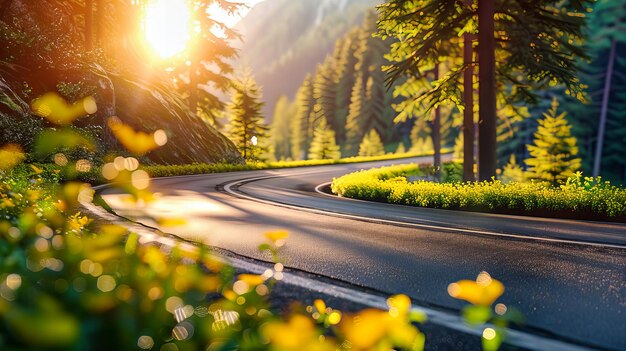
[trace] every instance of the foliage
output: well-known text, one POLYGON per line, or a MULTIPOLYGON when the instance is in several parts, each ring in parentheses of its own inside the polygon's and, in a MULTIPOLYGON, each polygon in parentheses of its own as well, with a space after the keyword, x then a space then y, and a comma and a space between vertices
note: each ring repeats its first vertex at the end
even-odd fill
POLYGON ((576 138, 571 136, 571 127, 565 118, 566 113, 558 113, 558 102, 555 98, 550 109, 539 122, 539 126, 535 135, 534 145, 528 145, 528 149, 531 157, 525 161, 529 167, 528 174, 528 178, 535 180, 546 182, 554 186, 565 181, 579 170, 581 161, 577 156, 578 152, 578 148, 576 145, 576 138))
POLYGON ((498 66, 490 67, 479 67, 480 74, 492 75, 496 87, 491 87, 493 79, 486 79, 480 87, 480 96, 493 106, 479 106, 480 124, 480 176, 484 178, 495 176, 497 143, 496 134, 496 101, 498 97, 505 105, 514 106, 521 101, 530 105, 538 102, 538 91, 562 83, 571 95, 583 100, 583 87, 576 75, 577 65, 575 57, 585 57, 581 45, 585 20, 586 5, 593 1, 579 0, 564 1, 556 0, 546 0, 530 2, 508 1, 405 0, 389 0, 380 6, 379 35, 383 38, 391 37, 396 39, 387 57, 392 63, 386 67, 390 84, 402 78, 410 78, 398 88, 397 93, 407 97, 402 106, 403 114, 411 114, 423 108, 429 111, 447 103, 464 108, 460 81, 465 70, 475 66, 477 62, 466 62, 458 44, 464 33, 484 35, 488 42, 478 42, 478 64, 490 57, 489 63, 498 66), (489 28, 486 32, 478 33, 478 18, 485 8, 495 10, 480 22, 489 28), (446 72, 425 83, 433 68, 439 67, 442 62, 446 64, 446 72), (496 34, 495 42, 491 36, 492 30, 496 34))
POLYGON ((292 152, 291 137, 292 130, 291 127, 291 122, 296 113, 296 105, 290 101, 286 96, 281 96, 275 106, 272 121, 270 127, 269 136, 271 144, 270 148, 274 160, 291 159, 292 152))
POLYGON ((526 177, 525 173, 523 169, 516 161, 515 155, 511 155, 508 163, 503 168, 499 177, 503 184, 514 183, 520 183, 526 181, 526 177))
MULTIPOLYGON (((381 68, 385 62, 384 55, 390 45, 379 38, 371 37, 376 30, 376 14, 368 11, 362 24, 353 28, 344 38, 337 40, 334 52, 326 58, 309 82, 309 77, 306 78, 298 93, 297 102, 304 114, 297 113, 297 121, 302 121, 306 115, 309 126, 317 122, 323 117, 335 133, 337 142, 341 147, 343 156, 353 156, 358 154, 360 142, 370 129, 375 128, 384 143, 398 140, 402 137, 393 133, 392 122, 395 112, 391 105, 393 100, 392 94, 385 89, 384 74, 381 68), (312 100, 301 98, 312 88, 313 111, 306 114, 312 100)), ((298 133, 298 140, 304 140, 302 122, 296 122, 294 134, 298 133)), ((314 134, 308 133, 309 144, 314 134)))
POLYGON ((248 163, 243 165, 239 164, 223 163, 203 164, 199 163, 184 165, 164 165, 142 166, 141 168, 149 173, 153 177, 162 177, 188 175, 217 173, 272 169, 286 168, 307 167, 338 164, 345 164, 380 161, 432 155, 432 153, 419 154, 418 153, 405 153, 389 154, 378 156, 369 156, 365 157, 359 156, 336 159, 312 160, 285 161, 248 163))
POLYGON ((626 189, 616 187, 601 179, 583 178, 579 172, 568 179, 566 183, 557 188, 538 183, 515 183, 503 184, 500 180, 469 183, 436 183, 424 181, 409 182, 402 176, 408 172, 415 172, 418 166, 413 164, 372 169, 353 173, 334 179, 331 187, 333 192, 338 195, 353 198, 422 207, 528 215, 626 222, 626 189))
POLYGON ((228 116, 229 120, 228 131, 229 136, 238 148, 245 161, 256 161, 260 159, 262 149, 261 144, 266 137, 266 128, 263 123, 261 95, 261 91, 251 75, 248 73, 236 79, 232 83, 231 101, 228 106, 228 116))
MULTIPOLYGON (((515 85, 512 98, 535 102, 536 95, 529 87, 545 87, 556 82, 562 82, 575 95, 581 92, 581 87, 575 75, 576 65, 571 56, 585 57, 578 45, 583 33, 585 6, 589 1, 571 1, 544 0, 531 3, 523 3, 516 1, 497 2, 496 31, 499 41, 496 49, 498 56, 509 58, 500 62, 498 73, 501 82, 515 85), (518 72, 526 73, 519 76, 518 72)), ((464 1, 405 0, 391 0, 380 6, 379 35, 383 37, 396 37, 399 41, 393 45, 389 54, 392 63, 387 69, 393 82, 403 75, 424 76, 428 71, 420 71, 425 65, 434 64, 448 57, 459 58, 461 53, 449 46, 449 42, 458 42, 458 37, 465 32, 477 33, 477 4, 474 0, 469 5, 464 1)), ((457 83, 465 66, 457 60, 447 73, 431 84, 431 88, 416 98, 425 102, 432 109, 445 101, 462 106, 461 93, 457 83)))
MULTIPOLYGON (((332 52, 336 41, 348 33, 361 23, 365 12, 372 9, 381 0, 342 0, 340 7, 335 1, 271 0, 260 4, 251 11, 237 28, 244 39, 239 52, 240 61, 250 65, 260 85, 264 87, 264 94, 268 103, 267 110, 271 110, 280 95, 294 96, 306 75, 315 71, 318 64, 324 61, 327 55, 332 52)), ((352 48, 343 57, 349 61, 353 61, 356 41, 352 40, 347 45, 352 48)), ((352 83, 344 82, 348 89, 352 89, 352 83)), ((337 106, 347 106, 342 103, 337 106)), ((345 74, 346 79, 351 75, 345 74)))
POLYGON ((315 129, 313 138, 309 152, 309 158, 313 160, 335 159, 339 159, 341 155, 339 148, 335 140, 335 132, 327 124, 325 119, 322 119, 315 129))
POLYGON ((591 60, 580 60, 579 64, 581 68, 579 76, 581 83, 587 86, 588 101, 584 104, 574 99, 564 96, 562 100, 564 110, 568 112, 568 116, 573 126, 572 133, 577 139, 584 172, 592 172, 594 162, 600 161, 601 173, 604 178, 621 182, 626 185, 626 162, 622 156, 626 150, 626 120, 623 112, 626 108, 626 77, 618 72, 626 72, 626 38, 623 34, 626 29, 626 6, 623 2, 607 0, 599 0, 593 6, 593 11, 588 16, 588 25, 587 32, 588 36, 587 53, 591 60), (597 161, 595 155, 598 144, 598 131, 600 123, 600 118, 604 102, 606 102, 606 126, 603 151, 601 159, 597 161), (612 48, 614 49, 613 72, 609 71, 612 48), (607 87, 607 79, 611 79, 611 84, 607 87))
POLYGON ((359 156, 379 156, 385 154, 384 146, 379 135, 375 129, 371 129, 369 133, 365 135, 359 147, 359 156))
POLYGON ((296 112, 294 117, 292 120, 292 138, 291 142, 292 148, 292 154, 295 159, 307 159, 309 149, 312 136, 313 116, 313 109, 315 102, 313 98, 313 94, 312 79, 310 75, 307 75, 302 85, 297 92, 295 100, 296 108, 296 112))
POLYGON ((452 162, 443 164, 443 176, 442 181, 446 183, 455 183, 463 181, 463 164, 456 162, 452 162))
MULTIPOLYGON (((81 202, 91 202, 95 193, 89 184, 74 181, 60 182, 60 169, 42 169, 33 165, 19 165, 24 156, 19 147, 2 147, 3 162, 0 174, 0 322, 0 348, 5 349, 70 349, 74 350, 109 349, 217 349, 336 350, 338 346, 347 344, 366 349, 389 347, 401 350, 423 350, 425 338, 413 323, 425 321, 425 315, 411 310, 411 300, 403 294, 388 299, 388 311, 370 309, 354 314, 344 314, 327 306, 319 299, 308 310, 310 315, 292 309, 285 318, 271 311, 269 297, 272 287, 283 278, 283 264, 277 264, 262 275, 241 274, 234 278, 233 270, 202 246, 183 245, 178 239, 169 244, 133 233, 121 226, 97 222, 82 212, 81 202), (371 329, 380 331, 372 336, 371 329)), ((102 175, 130 196, 129 202, 151 201, 150 178, 135 158, 118 157, 101 167, 102 175)), ((269 251, 277 263, 280 249, 285 243, 289 233, 276 231, 265 234, 269 242, 260 246, 260 250, 269 251)), ((176 219, 155 218, 161 222, 177 223, 176 219)))

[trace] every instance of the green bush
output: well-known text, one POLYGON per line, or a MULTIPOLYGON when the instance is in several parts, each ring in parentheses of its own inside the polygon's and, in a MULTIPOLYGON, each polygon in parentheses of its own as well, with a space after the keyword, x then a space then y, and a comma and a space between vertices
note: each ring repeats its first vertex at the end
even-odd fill
POLYGON ((419 181, 411 183, 401 176, 407 173, 415 171, 417 165, 401 165, 374 169, 353 173, 334 179, 331 186, 333 193, 342 196, 353 198, 423 207, 475 211, 582 219, 603 220, 626 222, 626 189, 617 187, 599 179, 585 178, 579 173, 569 178, 566 184, 556 188, 536 183, 514 183, 504 184, 500 181, 465 183, 438 183, 419 181))

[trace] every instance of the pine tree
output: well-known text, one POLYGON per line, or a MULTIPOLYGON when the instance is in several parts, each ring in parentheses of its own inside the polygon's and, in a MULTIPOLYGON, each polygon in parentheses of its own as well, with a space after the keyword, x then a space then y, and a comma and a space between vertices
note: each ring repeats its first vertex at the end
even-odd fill
POLYGON ((558 113, 559 102, 554 97, 552 106, 548 112, 543 114, 544 118, 539 120, 539 125, 535 136, 534 145, 527 145, 531 158, 524 161, 529 166, 528 173, 529 179, 543 181, 555 186, 562 182, 579 170, 581 163, 581 159, 576 157, 578 153, 578 148, 576 145, 576 138, 571 136, 571 127, 565 118, 566 113, 558 113))
POLYGON ((296 107, 294 103, 291 103, 286 96, 281 96, 277 102, 274 109, 274 113, 270 128, 270 149, 274 159, 278 160, 289 159, 291 158, 291 150, 292 129, 290 125, 292 118, 295 114, 296 107))
POLYGON ((487 180, 494 176, 497 164, 496 117, 496 95, 503 86, 509 87, 511 101, 537 102, 536 91, 554 83, 562 83, 574 96, 581 96, 582 88, 576 76, 577 63, 572 58, 584 56, 584 52, 576 44, 580 42, 585 21, 586 5, 593 1, 587 0, 496 1, 492 0, 477 1, 403 0, 389 0, 380 7, 379 34, 383 37, 392 36, 400 41, 388 55, 393 61, 388 71, 390 81, 395 81, 403 76, 414 77, 424 77, 423 65, 437 65, 444 58, 459 58, 451 63, 447 73, 431 84, 431 88, 414 98, 419 102, 423 102, 431 110, 445 101, 462 106, 462 94, 460 88, 460 78, 470 66, 462 63, 459 45, 453 45, 465 31, 478 35, 479 101, 479 139, 480 179, 487 180), (496 63, 495 57, 503 58, 496 63))
POLYGON ((264 104, 261 100, 261 90, 250 73, 246 72, 240 77, 234 79, 231 84, 231 101, 227 107, 229 120, 228 131, 228 135, 238 148, 245 161, 258 161, 263 152, 262 144, 265 146, 266 128, 263 124, 263 117, 261 110, 264 104))
POLYGON ((503 167, 502 172, 499 178, 500 181, 505 184, 512 183, 517 183, 525 181, 525 173, 522 167, 517 163, 516 158, 513 153, 510 157, 508 164, 503 167))
POLYGON ((230 13, 236 12, 243 4, 229 1, 197 0, 188 1, 192 14, 193 29, 190 34, 192 45, 185 57, 181 57, 173 67, 171 74, 178 89, 186 97, 189 109, 195 114, 203 114, 212 119, 215 125, 216 111, 223 110, 224 104, 213 91, 216 89, 222 92, 226 91, 230 85, 229 75, 234 71, 230 63, 237 55, 237 50, 230 46, 230 41, 238 39, 239 35, 236 31, 215 20, 210 14, 209 7, 217 4, 223 10, 230 13), (223 30, 223 35, 218 36, 213 33, 215 26, 223 30), (212 90, 207 89, 203 86, 211 86, 212 90))
POLYGON ((337 84, 334 69, 334 61, 332 56, 328 56, 324 62, 318 67, 313 83, 313 96, 315 100, 314 110, 315 124, 322 119, 325 119, 328 125, 340 136, 344 136, 345 126, 345 121, 340 121, 336 120, 337 107, 336 102, 337 84))
POLYGON ((592 61, 581 61, 581 83, 588 86, 588 103, 584 105, 573 99, 566 99, 564 106, 573 122, 573 133, 578 139, 584 172, 602 176, 613 181, 626 183, 626 160, 623 156, 626 152, 626 114, 622 111, 626 111, 626 77, 621 73, 626 71, 626 4, 622 1, 600 0, 594 4, 594 11, 589 14, 589 38, 587 48, 592 61))
POLYGON ((372 128, 369 133, 365 135, 359 147, 359 156, 377 156, 384 155, 385 151, 384 146, 380 137, 376 130, 372 128))
POLYGON ((364 111, 364 100, 365 96, 364 91, 363 76, 359 71, 352 90, 352 94, 348 118, 346 125, 347 136, 344 151, 344 156, 355 156, 358 152, 358 146, 364 134, 364 125, 362 120, 362 116, 364 111))
POLYGON ((341 157, 340 149, 335 140, 335 133, 327 123, 325 119, 321 119, 315 129, 313 138, 309 152, 309 158, 313 160, 338 159, 341 157))
POLYGON ((292 151, 292 155, 294 159, 307 159, 308 151, 310 147, 310 140, 313 135, 312 131, 313 119, 313 110, 315 102, 313 96, 312 79, 310 74, 308 74, 298 91, 295 98, 296 110, 295 115, 292 121, 292 139, 291 143, 292 151))
MULTIPOLYGON (((355 53, 358 48, 358 40, 359 28, 357 27, 348 33, 342 43, 336 64, 336 76, 338 77, 337 90, 337 108, 336 117, 337 121, 347 121, 354 83, 357 79, 356 70, 357 59, 355 53)), ((345 141, 345 134, 342 138, 338 138, 341 143, 345 141)))
POLYGON ((373 128, 378 132, 379 136, 384 136, 386 141, 390 130, 391 124, 389 120, 385 120, 384 106, 386 95, 384 84, 384 74, 379 66, 372 70, 365 86, 365 98, 361 115, 363 130, 366 131, 373 128))

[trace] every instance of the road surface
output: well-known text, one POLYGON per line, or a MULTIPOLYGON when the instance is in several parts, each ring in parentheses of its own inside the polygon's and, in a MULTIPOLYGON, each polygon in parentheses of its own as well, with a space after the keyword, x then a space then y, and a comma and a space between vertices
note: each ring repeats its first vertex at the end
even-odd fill
POLYGON ((267 260, 266 256, 258 252, 257 246, 265 240, 263 232, 283 228, 291 232, 288 242, 281 254, 289 267, 392 294, 405 293, 422 305, 448 310, 460 308, 465 304, 448 296, 447 284, 460 279, 472 279, 483 270, 505 283, 506 291, 500 301, 523 311, 528 326, 553 337, 596 348, 626 350, 626 225, 424 209, 338 198, 319 193, 315 189, 337 177, 360 169, 410 161, 430 162, 430 157, 408 160, 289 169, 162 178, 153 181, 153 190, 158 193, 157 201, 140 208, 131 207, 113 188, 103 191, 104 199, 118 214, 155 227, 152 217, 185 218, 188 222, 184 226, 160 229, 181 237, 228 250, 244 256, 267 260))

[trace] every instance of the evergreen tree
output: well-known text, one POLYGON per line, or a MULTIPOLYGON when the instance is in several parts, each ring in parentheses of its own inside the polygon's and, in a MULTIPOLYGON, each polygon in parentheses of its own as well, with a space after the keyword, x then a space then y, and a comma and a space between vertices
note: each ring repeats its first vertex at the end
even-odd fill
POLYGON ((176 86, 186 98, 189 108, 193 113, 208 116, 216 124, 216 111, 222 110, 224 105, 217 95, 211 91, 216 89, 223 92, 229 88, 230 84, 229 76, 233 71, 230 61, 237 56, 237 52, 228 42, 240 38, 238 33, 212 17, 209 8, 215 4, 228 13, 234 13, 243 6, 243 4, 229 1, 199 0, 190 0, 189 4, 191 9, 192 21, 190 37, 192 45, 185 57, 178 57, 171 72, 176 86), (220 28, 224 34, 219 36, 213 33, 214 28, 220 28), (205 88, 208 87, 214 88, 213 90, 205 88))
POLYGON ((306 77, 302 85, 298 91, 295 100, 296 110, 295 115, 292 121, 292 135, 291 139, 292 155, 294 159, 307 159, 308 151, 310 147, 310 140, 313 135, 312 131, 313 119, 313 110, 315 103, 313 96, 312 78, 310 74, 306 76, 306 77))
POLYGON ((427 121, 423 119, 419 119, 415 121, 415 122, 410 135, 411 142, 411 146, 410 151, 414 153, 425 154, 433 151, 434 149, 432 138, 431 124, 427 121))
POLYGON ((332 56, 328 56, 324 62, 318 67, 313 83, 313 96, 315 100, 314 110, 315 120, 316 123, 322 119, 325 119, 328 125, 334 130, 336 134, 340 136, 338 139, 343 137, 345 129, 345 121, 339 121, 335 119, 337 110, 336 99, 337 87, 336 78, 334 70, 334 61, 332 56))
POLYGON ((391 128, 391 121, 385 119, 384 106, 386 95, 384 84, 384 74, 379 66, 372 70, 365 86, 365 98, 361 115, 363 130, 366 131, 373 128, 378 132, 379 136, 384 136, 386 141, 388 136, 391 128))
POLYGON ((325 119, 321 119, 315 129, 313 138, 309 152, 309 158, 313 160, 338 159, 341 157, 340 149, 335 140, 335 133, 327 123, 325 119))
POLYGON ((512 154, 509 159, 509 163, 504 166, 501 174, 499 178, 500 181, 505 184, 512 183, 519 183, 525 181, 525 173, 522 167, 517 163, 515 155, 512 154))
POLYGON ((594 5, 594 11, 589 15, 589 32, 588 50, 591 61, 581 61, 581 82, 588 86, 588 103, 584 105, 573 99, 567 99, 564 107, 573 123, 573 134, 577 137, 584 172, 605 177, 611 180, 626 183, 626 158, 622 155, 626 154, 626 114, 622 111, 626 111, 626 77, 621 73, 626 71, 626 5, 623 1, 599 0, 594 5))
POLYGON ((363 75, 359 72, 353 86, 350 106, 348 118, 346 125, 347 136, 344 151, 344 156, 355 156, 357 153, 359 144, 364 134, 364 126, 362 118, 364 111, 364 100, 365 96, 364 92, 363 75))
POLYGON ((294 115, 295 115, 296 105, 290 102, 286 96, 281 96, 275 105, 273 118, 270 127, 270 149, 274 159, 278 160, 289 159, 291 158, 292 144, 291 146, 292 133, 292 129, 290 124, 294 115))
MULTIPOLYGON (((357 60, 355 53, 358 48, 358 41, 359 29, 358 27, 347 33, 345 40, 342 41, 340 50, 336 64, 336 76, 338 77, 337 90, 337 108, 336 117, 337 121, 347 121, 352 94, 352 89, 357 78, 356 69, 357 60)), ((341 142, 345 141, 340 138, 341 142)))
POLYGON ((372 128, 369 133, 365 135, 359 147, 359 156, 377 156, 384 155, 385 151, 384 146, 380 137, 376 130, 372 128))
POLYGON ((534 145, 527 145, 531 157, 525 161, 529 168, 528 173, 529 179, 543 181, 555 186, 562 182, 579 170, 581 163, 581 159, 576 157, 578 153, 578 148, 576 145, 576 138, 571 136, 571 127, 565 118, 566 113, 558 113, 559 104, 555 97, 549 111, 543 114, 544 118, 539 120, 539 125, 535 136, 534 145))
MULTIPOLYGON (((480 95, 479 102, 479 154, 480 164, 479 174, 481 179, 488 180, 495 175, 497 161, 496 154, 496 96, 499 92, 497 87, 511 86, 510 101, 537 102, 536 91, 556 82, 564 84, 572 95, 581 96, 581 87, 576 76, 576 62, 572 58, 584 56, 583 52, 576 44, 580 41, 584 24, 587 0, 543 0, 534 2, 510 0, 496 2, 492 0, 477 1, 433 0, 390 0, 380 6, 381 18, 379 24, 381 37, 393 36, 401 42, 393 45, 389 56, 393 61, 388 70, 390 80, 395 81, 402 76, 423 77, 425 73, 422 66, 439 64, 442 58, 450 57, 461 58, 460 45, 449 45, 459 40, 459 36, 466 32, 478 34, 480 95), (495 66, 496 56, 501 58, 495 66)), ((424 102, 429 109, 437 108, 444 100, 462 106, 460 78, 470 66, 459 61, 449 66, 449 71, 431 84, 430 89, 413 98, 419 103, 424 102)))
POLYGON ((231 84, 231 101, 227 107, 229 120, 228 131, 229 138, 236 144, 245 161, 257 161, 262 153, 266 135, 266 128, 263 124, 263 117, 261 111, 264 103, 261 100, 261 90, 256 83, 250 73, 246 72, 240 77, 233 80, 231 84))

